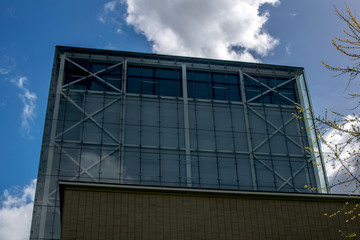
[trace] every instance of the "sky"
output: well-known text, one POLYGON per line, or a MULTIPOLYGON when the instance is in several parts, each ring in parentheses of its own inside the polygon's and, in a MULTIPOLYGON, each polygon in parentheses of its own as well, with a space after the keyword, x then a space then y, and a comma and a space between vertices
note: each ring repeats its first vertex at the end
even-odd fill
POLYGON ((343 12, 346 5, 352 9, 355 16, 360 15, 360 1, 356 0, 341 1, 337 0, 197 0, 118 0, 112 1, 64 0, 60 1, 44 0, 33 1, 1 0, 0 5, 0 104, 1 127, 0 142, 2 155, 0 161, 0 239, 27 239, 30 225, 34 187, 37 174, 48 93, 55 47, 56 45, 178 55, 214 58, 304 67, 314 109, 317 114, 322 114, 326 108, 347 114, 358 110, 351 110, 357 103, 348 98, 348 94, 358 90, 358 82, 354 81, 347 88, 348 76, 333 77, 334 73, 324 68, 321 63, 322 60, 332 65, 347 65, 348 59, 337 52, 330 41, 336 36, 342 37, 345 24, 335 15, 334 6, 343 12))

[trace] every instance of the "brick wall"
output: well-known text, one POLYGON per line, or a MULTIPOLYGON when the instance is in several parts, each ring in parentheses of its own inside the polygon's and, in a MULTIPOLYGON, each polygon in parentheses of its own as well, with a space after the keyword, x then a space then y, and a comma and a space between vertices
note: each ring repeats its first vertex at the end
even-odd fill
POLYGON ((354 208, 353 204, 345 205, 346 201, 330 199, 302 198, 287 197, 279 199, 275 197, 255 197, 240 195, 195 193, 156 191, 150 192, 142 191, 102 189, 91 189, 68 187, 63 189, 62 210, 62 239, 244 239, 248 240, 255 239, 317 239, 341 239, 347 233, 352 233, 360 230, 360 223, 358 219, 345 223, 346 217, 342 212, 336 216, 331 218, 324 216, 324 213, 332 213, 344 208, 354 208))

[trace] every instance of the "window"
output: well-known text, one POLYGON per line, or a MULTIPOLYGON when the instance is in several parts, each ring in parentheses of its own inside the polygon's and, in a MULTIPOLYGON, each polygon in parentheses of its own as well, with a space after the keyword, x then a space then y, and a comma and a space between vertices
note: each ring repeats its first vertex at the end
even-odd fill
POLYGON ((240 97, 239 78, 238 74, 231 74, 216 72, 187 71, 188 89, 188 93, 190 98, 214 99, 219 100, 240 101, 240 97))
POLYGON ((182 96, 182 80, 181 73, 180 69, 162 68, 155 67, 133 66, 128 66, 128 72, 127 93, 134 93, 154 95, 171 96, 179 97, 182 96))
POLYGON ((82 60, 76 60, 76 64, 69 62, 66 63, 66 72, 65 80, 64 84, 69 84, 68 87, 72 89, 85 90, 108 91, 118 91, 121 89, 122 69, 122 64, 116 63, 97 62, 93 62, 82 60))

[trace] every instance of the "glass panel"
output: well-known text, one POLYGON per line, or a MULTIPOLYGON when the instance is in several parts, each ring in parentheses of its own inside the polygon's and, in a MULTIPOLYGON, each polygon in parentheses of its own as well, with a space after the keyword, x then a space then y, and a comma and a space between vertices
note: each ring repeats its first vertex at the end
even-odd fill
MULTIPOLYGON (((141 145, 154 146, 159 146, 159 127, 154 127, 142 126, 141 129, 141 145)), ((130 132, 129 134, 131 134, 130 132)))
POLYGON ((153 77, 154 73, 153 69, 151 68, 136 66, 128 66, 128 75, 131 76, 138 76, 153 77))
POLYGON ((210 130, 199 130, 197 131, 198 135, 198 145, 199 149, 208 149, 212 150, 215 149, 215 136, 214 131, 210 130))
POLYGON ((292 184, 291 173, 290 163, 288 158, 286 157, 273 157, 273 159, 274 171, 279 175, 276 175, 276 184, 277 188, 281 187, 282 191, 294 191, 292 184))
POLYGON ((180 184, 180 161, 179 156, 177 151, 161 151, 161 180, 162 184, 160 185, 171 186, 179 186, 180 184))
POLYGON ((236 160, 234 155, 226 154, 222 154, 218 156, 219 167, 220 187, 224 189, 237 189, 238 187, 237 174, 236 164, 236 160))
POLYGON ((286 154, 288 153, 286 141, 285 143, 285 137, 281 134, 276 134, 275 136, 271 137, 270 141, 271 151, 274 154, 286 154))
MULTIPOLYGON (((200 187, 200 178, 199 167, 200 163, 199 161, 198 152, 191 152, 191 176, 192 186, 195 187, 200 187)), ((184 165, 186 166, 185 163, 184 165)))
POLYGON ((146 149, 142 149, 141 156, 141 181, 143 184, 158 185, 160 184, 160 168, 159 164, 160 164, 159 154, 156 150, 146 149))
POLYGON ((175 96, 179 97, 182 95, 181 92, 181 83, 180 81, 168 80, 161 80, 160 83, 160 95, 165 96, 175 96))
POLYGON ((85 142, 89 142, 100 143, 101 141, 102 132, 99 126, 94 123, 93 122, 93 121, 88 120, 84 122, 83 133, 83 141, 85 142))
POLYGON ((238 106, 234 105, 231 105, 231 111, 232 123, 233 131, 238 132, 245 133, 246 131, 246 127, 245 123, 244 112, 243 107, 238 106))
POLYGON ((248 150, 247 134, 245 133, 241 133, 235 132, 234 135, 235 147, 235 151, 243 151, 247 152, 248 150))
POLYGON ((244 190, 251 190, 253 189, 252 178, 252 174, 250 163, 250 159, 248 155, 237 155, 236 158, 237 164, 237 168, 239 184, 239 189, 244 190))
POLYGON ((256 87, 252 86, 246 86, 246 96, 247 100, 249 100, 261 94, 261 88, 256 87))
POLYGON ((200 72, 188 71, 187 74, 187 79, 192 81, 209 82, 210 84, 211 80, 211 76, 209 72, 200 72))
POLYGON ((232 101, 239 101, 241 100, 240 95, 240 87, 237 85, 228 85, 229 100, 232 101))
POLYGON ((130 93, 136 93, 140 94, 141 92, 141 81, 142 79, 138 77, 134 77, 128 76, 127 81, 127 92, 130 93))
POLYGON ((170 69, 156 69, 156 76, 157 78, 170 79, 181 79, 181 72, 180 70, 170 69))
POLYGON ((160 131, 160 146, 163 147, 172 147, 177 148, 179 147, 178 142, 178 129, 174 128, 161 128, 160 131))
POLYGON ((209 104, 204 104, 200 105, 200 104, 196 106, 196 118, 197 122, 196 122, 199 129, 203 129, 214 130, 213 115, 213 110, 211 105, 209 104))
POLYGON ((181 71, 177 69, 170 69, 154 67, 144 67, 128 66, 128 93, 135 93, 155 95, 172 96, 181 96, 181 71))
MULTIPOLYGON (((79 175, 79 164, 80 152, 80 148, 76 147, 72 148, 65 148, 63 145, 62 147, 60 163, 60 169, 59 174, 62 178, 67 177, 74 177, 73 179, 79 175)), ((65 179, 69 179, 67 178, 65 178, 65 179)))
POLYGON ((215 149, 219 150, 234 151, 234 147, 233 138, 232 132, 226 131, 216 131, 216 138, 217 148, 215 149))
POLYGON ((177 102, 173 101, 161 101, 160 104, 160 117, 161 127, 177 127, 178 119, 178 111, 177 102))
POLYGON ((141 124, 147 126, 159 126, 159 102, 157 101, 147 100, 141 102, 142 105, 141 110, 141 124))
POLYGON ((123 179, 125 184, 139 184, 140 176, 140 149, 138 148, 125 148, 124 157, 123 162, 124 160, 123 169, 123 179))
POLYGON ((141 93, 143 94, 154 95, 158 95, 158 82, 152 80, 142 79, 141 84, 141 93))
POLYGON ((81 131, 81 124, 77 124, 76 122, 72 122, 66 121, 64 124, 63 140, 78 141, 80 141, 81 131))
POLYGON ((102 142, 105 143, 118 143, 120 140, 120 125, 119 123, 117 124, 105 124, 103 125, 104 131, 102 135, 102 142))
POLYGON ((200 152, 199 158, 200 164, 200 183, 201 187, 208 188, 218 188, 219 186, 218 171, 215 154, 200 152))
POLYGON ((293 174, 295 175, 293 180, 297 191, 305 191, 307 190, 303 187, 308 183, 306 162, 301 158, 291 158, 291 166, 293 174))
POLYGON ((140 141, 140 126, 132 125, 127 125, 125 129, 125 144, 130 144, 139 145, 140 141))
POLYGON ((119 173, 119 161, 120 157, 119 155, 119 151, 105 150, 102 151, 101 165, 100 176, 100 180, 101 182, 105 182, 118 183, 119 173))
MULTIPOLYGON (((83 116, 83 112, 72 103, 67 101, 65 111, 64 116, 65 114, 64 118, 65 120, 72 121, 76 122, 81 120, 83 116)), ((74 101, 81 109, 83 104, 82 100, 78 100, 80 101, 74 101)))
POLYGON ((255 113, 254 114, 253 110, 249 111, 249 121, 252 133, 256 133, 267 134, 267 129, 266 124, 264 120, 264 111, 263 113, 262 109, 253 109, 257 112, 255 113), (260 116, 259 118, 258 114, 263 117, 262 119, 260 116))
POLYGON ((226 85, 214 84, 213 89, 213 99, 220 100, 227 100, 231 99, 229 97, 228 89, 226 85))
POLYGON ((274 176, 272 167, 272 163, 270 159, 266 159, 265 160, 263 156, 261 160, 255 160, 256 172, 258 187, 258 189, 264 191, 276 191, 275 184, 274 176))
POLYGON ((116 101, 115 100, 115 98, 111 98, 107 97, 105 100, 104 106, 108 105, 109 104, 114 101, 116 102, 113 103, 104 109, 103 112, 104 118, 103 116, 103 121, 107 123, 120 123, 121 113, 121 104, 120 99, 116 101))
POLYGON ((232 123, 230 113, 230 108, 228 108, 228 105, 214 105, 214 109, 215 125, 216 130, 228 131, 232 131, 232 123))
POLYGON ((211 83, 195 82, 189 82, 188 80, 188 96, 191 98, 197 98, 208 99, 212 99, 212 94, 211 83))
POLYGON ((81 152, 81 157, 80 162, 81 160, 80 176, 80 180, 83 181, 91 181, 91 182, 100 180, 99 179, 100 158, 100 150, 98 149, 87 148, 83 148, 81 152))
POLYGON ((213 81, 216 83, 220 83, 224 84, 228 83, 227 79, 226 74, 218 73, 212 73, 213 81))

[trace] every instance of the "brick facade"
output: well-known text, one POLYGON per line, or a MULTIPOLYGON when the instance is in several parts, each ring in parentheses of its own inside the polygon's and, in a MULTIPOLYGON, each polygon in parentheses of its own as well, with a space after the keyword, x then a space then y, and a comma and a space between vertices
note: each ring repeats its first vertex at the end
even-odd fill
POLYGON ((327 212, 332 213, 344 208, 353 208, 352 204, 345 206, 345 199, 337 199, 313 197, 295 197, 291 195, 279 198, 276 194, 265 196, 250 196, 225 193, 196 193, 157 191, 118 189, 88 189, 73 187, 65 187, 63 191, 62 212, 62 239, 217 239, 295 239, 341 239, 345 233, 351 233, 360 230, 360 224, 358 220, 347 222, 343 212, 332 218, 323 215, 327 212), (340 228, 343 233, 338 233, 340 228))

